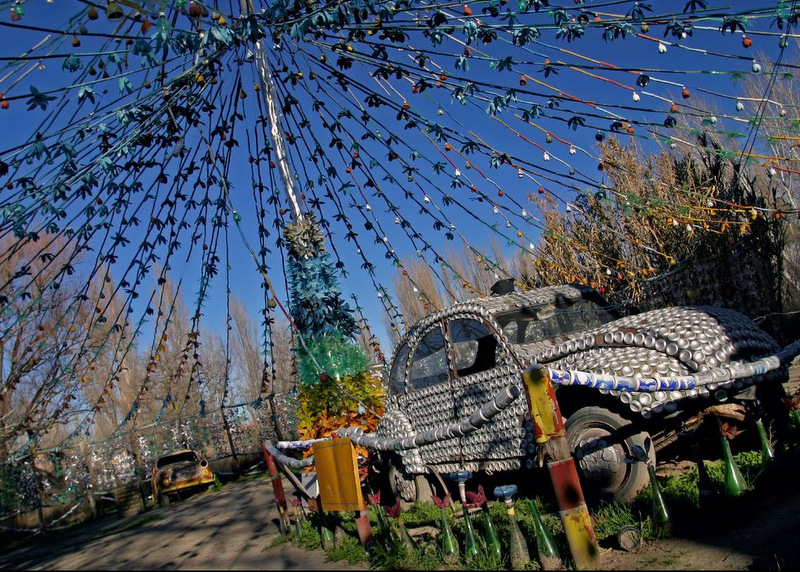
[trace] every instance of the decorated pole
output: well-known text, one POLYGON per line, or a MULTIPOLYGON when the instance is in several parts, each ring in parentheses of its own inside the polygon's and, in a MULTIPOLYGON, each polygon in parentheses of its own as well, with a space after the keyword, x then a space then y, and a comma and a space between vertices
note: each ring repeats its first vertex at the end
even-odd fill
MULTIPOLYGON (((285 144, 285 136, 280 120, 281 112, 278 106, 278 98, 264 47, 264 40, 260 39, 255 42, 254 57, 266 105, 269 122, 270 134, 275 152, 275 160, 283 185, 292 205, 295 219, 299 222, 303 218, 295 191, 294 177, 292 175, 289 164, 285 144)), ((251 0, 242 0, 243 8, 250 13, 255 12, 251 0)))
POLYGON ((274 457, 270 453, 265 445, 262 445, 262 448, 266 464, 271 476, 271 480, 276 503, 279 513, 279 523, 281 534, 284 535, 288 534, 289 528, 289 521, 287 511, 287 503, 282 481, 276 465, 274 457))
POLYGON ((559 507, 559 512, 575 564, 578 569, 596 569, 599 550, 587 506, 584 499, 577 471, 566 440, 566 432, 549 374, 549 370, 539 365, 534 365, 523 372, 522 377, 537 441, 544 449, 545 454, 548 458, 548 467, 559 507))

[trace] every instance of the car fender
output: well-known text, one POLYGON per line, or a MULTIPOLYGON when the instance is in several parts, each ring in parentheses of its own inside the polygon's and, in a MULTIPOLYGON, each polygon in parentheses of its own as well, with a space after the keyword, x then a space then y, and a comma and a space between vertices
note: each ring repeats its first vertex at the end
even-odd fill
MULTIPOLYGON (((399 436, 408 436, 413 434, 413 429, 410 421, 404 413, 397 410, 386 413, 379 423, 376 429, 376 433, 377 437, 395 438, 399 436)), ((407 472, 412 473, 426 473, 425 465, 417 448, 413 448, 396 452, 407 472)))

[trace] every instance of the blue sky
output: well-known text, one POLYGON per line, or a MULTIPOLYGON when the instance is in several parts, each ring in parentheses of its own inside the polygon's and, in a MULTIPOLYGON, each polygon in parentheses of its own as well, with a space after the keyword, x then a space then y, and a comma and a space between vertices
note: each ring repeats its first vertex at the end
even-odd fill
MULTIPOLYGON (((492 44, 470 43, 469 70, 463 69, 457 56, 464 53, 461 33, 435 47, 420 33, 410 34, 404 52, 390 51, 390 58, 415 74, 446 76, 442 88, 432 87, 416 94, 408 78, 377 81, 368 74, 374 69, 377 35, 365 38, 352 55, 366 60, 342 71, 351 82, 349 94, 328 76, 344 53, 330 51, 328 39, 307 38, 298 44, 285 37, 280 47, 268 46, 268 57, 277 74, 282 103, 290 93, 307 116, 308 126, 298 126, 299 112, 286 119, 286 131, 303 139, 291 148, 291 160, 309 205, 313 197, 308 180, 321 199, 324 219, 330 222, 330 238, 349 275, 341 283, 346 299, 354 294, 388 355, 388 337, 384 331, 384 308, 374 286, 391 287, 391 277, 400 273, 390 254, 403 258, 421 251, 430 265, 436 265, 434 250, 442 254, 446 245, 464 240, 480 250, 495 235, 510 252, 534 245, 540 236, 535 214, 525 197, 542 185, 564 204, 575 199, 577 190, 595 191, 606 181, 597 169, 595 135, 599 129, 606 135, 614 119, 634 122, 639 144, 655 145, 647 124, 656 132, 688 139, 688 133, 658 127, 676 101, 683 111, 704 116, 704 103, 695 104, 704 89, 727 97, 705 93, 702 97, 716 105, 714 129, 747 132, 754 106, 738 112, 735 98, 742 85, 730 72, 753 73, 753 59, 778 57, 778 31, 764 15, 744 21, 754 46, 745 48, 741 32, 720 34, 721 18, 697 23, 693 34, 685 38, 663 37, 664 25, 654 23, 645 34, 637 24, 626 39, 603 42, 601 29, 589 28, 585 36, 570 42, 555 37, 551 16, 541 13, 524 17, 541 28, 541 38, 520 49, 502 29, 492 44), (490 151, 469 156, 457 153, 468 139, 512 157, 514 165, 491 166, 490 151), (329 146, 332 134, 326 129, 341 111, 354 115, 341 117, 343 150, 329 146), (470 81, 479 86, 477 96, 467 97, 463 106, 452 91, 470 81), (303 144, 322 146, 326 158, 315 166, 303 144), (446 139, 435 141, 435 133, 419 129, 425 119, 446 130, 446 139), (486 111, 514 89, 517 99, 493 115, 486 111), (365 100, 370 91, 392 103, 393 107, 370 108, 365 100), (410 118, 420 118, 418 127, 405 130, 406 119, 396 118, 404 101, 410 118), (545 115, 523 123, 517 116, 537 104, 545 115), (418 50, 431 50, 423 69, 413 60, 418 50), (397 160, 388 160, 385 142, 393 136, 397 160), (358 234, 358 244, 345 239, 348 221, 358 234), (572 116, 582 117, 587 125, 574 128, 565 121, 572 116), (372 278, 361 267, 365 259, 376 265, 372 278), (644 68, 651 80, 643 87, 636 84, 644 68), (293 86, 287 75, 298 71, 305 75, 293 86), (546 57, 558 73, 543 74, 546 57), (346 171, 356 153, 362 165, 346 171), (466 183, 461 189, 449 187, 455 177, 466 183), (369 112, 369 121, 359 123, 359 110, 369 112), (418 169, 411 182, 403 166, 418 169), (364 184, 370 176, 383 192, 364 184), (684 86, 691 90, 692 99, 681 98, 684 86), (547 107, 548 98, 556 96, 557 106, 547 107), (328 176, 327 186, 319 181, 320 171, 328 176), (325 103, 315 110, 313 97, 325 103), (468 189, 473 184, 484 200, 468 189), (637 72, 613 70, 607 64, 637 72), (337 218, 340 207, 347 220, 337 218), (407 237, 416 230, 419 240, 407 237)), ((258 210, 252 193, 254 178, 248 158, 259 145, 248 145, 247 136, 257 137, 252 127, 263 114, 254 86, 258 80, 243 48, 222 57, 218 92, 210 86, 203 93, 220 105, 231 105, 239 78, 246 98, 235 102, 240 113, 230 163, 218 162, 219 173, 226 172, 230 192, 228 205, 240 214, 243 240, 229 218, 230 286, 255 315, 263 307, 262 280, 245 242, 258 251, 258 210)), ((71 36, 50 36, 42 49, 62 56, 15 68, 5 68, 0 77, 16 68, 15 75, 0 84, 7 97, 28 94, 31 84, 41 91, 71 85, 95 60, 94 52, 123 50, 123 44, 103 47, 103 38, 81 34, 81 23, 92 33, 112 30, 101 12, 99 20, 86 22, 84 3, 58 0, 52 3, 28 1, 19 24, 75 31, 82 45, 74 48, 71 36), (72 53, 81 54, 82 70, 69 72, 64 61, 72 53), (9 85, 30 65, 33 70, 15 85, 9 85)), ((89 105, 77 106, 78 87, 56 102, 64 111, 49 124, 51 109, 26 112, 25 100, 12 100, 9 110, 0 110, 0 153, 27 140, 38 129, 46 133, 84 121, 89 105)), ((262 164, 261 172, 267 195, 275 190, 279 202, 264 221, 270 232, 269 274, 281 302, 287 302, 280 253, 275 247, 274 210, 287 210, 280 218, 288 223, 292 207, 273 171, 262 164)), ((206 327, 225 331, 225 248, 219 247, 223 272, 213 280, 204 309, 206 327)), ((186 301, 191 308, 200 289, 199 249, 187 259, 185 249, 170 263, 173 280, 182 277, 186 301)), ((0 27, 0 56, 18 56, 49 35, 46 31, 0 27)), ((138 95, 119 96, 117 76, 94 85, 96 99, 114 110, 138 95)), ((776 6, 774 2, 709 3, 709 15, 776 6)), ((583 3, 608 22, 629 9, 631 2, 583 3)), ((200 129, 187 129, 185 143, 192 151, 203 145, 214 125, 204 123, 200 129)), ((171 147, 157 154, 171 178, 181 170, 171 147)), ((681 12, 685 2, 654 2, 652 15, 681 12)), ((139 58, 129 54, 132 85, 138 89, 147 78, 137 69, 139 58)), ((173 74, 196 64, 197 58, 185 57, 168 66, 173 74)), ((461 4, 444 8, 460 28, 465 21, 461 4)), ((141 229, 128 231, 132 246, 144 239, 141 229)), ((140 178, 148 185, 158 173, 150 168, 140 178)), ((234 120, 234 116, 212 111, 207 118, 234 120)), ((564 6, 574 18, 580 6, 565 1, 564 6)), ((13 4, 0 2, 5 22, 13 4)), ((176 26, 189 29, 189 19, 179 16, 176 26)), ((486 3, 469 4, 477 16, 486 3)), ((156 279, 152 275, 143 286, 153 288, 156 279)), ((123 132, 109 114, 108 125, 123 132)), ((140 300, 135 315, 143 315, 140 300)))

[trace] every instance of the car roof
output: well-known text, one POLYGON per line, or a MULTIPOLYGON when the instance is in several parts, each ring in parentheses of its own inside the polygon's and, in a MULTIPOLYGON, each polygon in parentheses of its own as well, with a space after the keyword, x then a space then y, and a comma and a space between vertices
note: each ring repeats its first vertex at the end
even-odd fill
POLYGON ((427 329, 430 325, 443 319, 461 314, 479 314, 485 316, 494 315, 517 308, 528 307, 556 302, 561 299, 576 300, 590 295, 600 297, 594 288, 580 284, 563 285, 551 286, 510 293, 504 295, 475 298, 450 305, 426 316, 410 328, 402 338, 398 347, 411 339, 421 330, 427 329))
POLYGON ((180 449, 182 450, 177 450, 166 453, 159 456, 159 459, 187 453, 194 453, 198 455, 199 455, 199 453, 193 449, 180 449))

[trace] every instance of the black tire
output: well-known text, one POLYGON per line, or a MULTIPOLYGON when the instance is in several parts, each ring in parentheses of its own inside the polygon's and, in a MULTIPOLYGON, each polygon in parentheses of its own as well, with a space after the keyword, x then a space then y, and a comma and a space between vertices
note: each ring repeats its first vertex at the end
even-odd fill
POLYGON ((170 502, 170 500, 169 496, 160 492, 159 493, 157 499, 159 506, 164 507, 169 506, 170 502))
POLYGON ((433 490, 430 483, 425 475, 412 475, 406 471, 399 456, 395 455, 390 455, 386 461, 386 475, 388 482, 389 488, 394 500, 399 499, 409 504, 416 501, 421 502, 432 502, 433 490))
MULTIPOLYGON (((568 418, 565 424, 567 441, 574 458, 585 498, 589 501, 615 501, 624 503, 631 502, 650 483, 646 462, 625 463, 625 458, 631 456, 636 445, 646 449, 645 441, 649 436, 647 432, 635 427, 631 421, 602 407, 590 406, 580 409, 568 418)), ((655 464, 655 453, 652 445, 649 450, 650 461, 655 464)))

